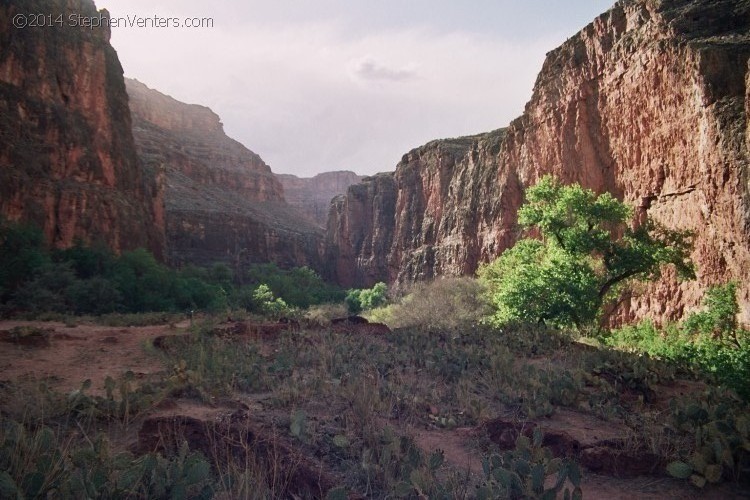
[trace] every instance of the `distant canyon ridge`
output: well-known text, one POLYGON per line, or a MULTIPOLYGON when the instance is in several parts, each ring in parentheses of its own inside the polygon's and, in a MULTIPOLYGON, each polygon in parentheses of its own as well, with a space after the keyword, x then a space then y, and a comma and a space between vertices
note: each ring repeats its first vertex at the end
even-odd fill
MULTIPOLYGON (((743 321, 750 320, 750 3, 736 0, 622 0, 547 56, 523 115, 504 128, 468 137, 432 141, 405 154, 394 171, 363 178, 351 172, 325 173, 309 179, 274 174, 257 154, 225 135, 219 117, 206 107, 181 103, 137 81, 125 79, 107 29, 16 30, 8 21, 0 26, 0 213, 14 220, 29 220, 41 226, 49 242, 64 248, 77 239, 103 241, 117 251, 143 246, 173 265, 222 261, 238 267, 257 262, 275 262, 284 267, 306 265, 344 286, 369 286, 381 280, 398 286, 449 275, 472 275, 480 264, 495 258, 519 238, 516 215, 526 189, 547 172, 597 191, 608 191, 668 227, 694 231, 697 280, 681 283, 668 270, 659 282, 636 287, 615 314, 618 323, 649 317, 661 321, 678 319, 697 304, 710 284, 738 280, 743 321)), ((0 20, 22 11, 98 13, 91 0, 31 0, 4 2, 0 7, 0 20)))

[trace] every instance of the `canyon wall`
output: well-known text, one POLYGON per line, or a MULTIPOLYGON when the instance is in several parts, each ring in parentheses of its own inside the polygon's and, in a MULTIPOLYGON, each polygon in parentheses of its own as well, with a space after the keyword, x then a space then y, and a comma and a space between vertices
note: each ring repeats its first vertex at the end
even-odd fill
POLYGON ((326 227, 331 201, 334 197, 345 193, 349 186, 359 183, 364 178, 350 171, 334 171, 318 174, 310 178, 302 178, 288 174, 276 174, 277 179, 281 182, 284 190, 284 197, 287 203, 294 207, 309 220, 322 228, 326 227))
POLYGON ((680 284, 668 270, 658 283, 639 286, 617 314, 617 321, 628 321, 648 316, 660 320, 677 319, 698 303, 707 286, 733 279, 739 281, 743 321, 750 321, 750 192, 748 102, 750 43, 750 5, 746 2, 719 0, 623 0, 547 56, 524 114, 506 129, 468 138, 434 141, 405 155, 391 176, 366 179, 335 202, 328 225, 327 256, 333 263, 328 272, 346 286, 368 286, 381 279, 398 285, 441 275, 472 274, 480 263, 496 257, 519 237, 516 212, 523 200, 524 189, 549 172, 568 182, 578 182, 599 192, 609 191, 666 226, 695 232, 693 259, 697 266, 697 280, 680 284))
POLYGON ((225 134, 219 117, 207 107, 183 103, 150 88, 136 80, 126 79, 133 122, 133 131, 139 156, 152 175, 165 177, 166 238, 168 261, 177 266, 189 263, 205 265, 218 261, 228 262, 234 265, 262 262, 274 262, 283 267, 308 265, 320 270, 323 232, 285 202, 282 185, 259 156, 225 134))
POLYGON ((59 247, 68 247, 76 240, 103 242, 116 251, 143 246, 160 256, 163 250, 163 216, 160 184, 157 177, 143 175, 135 151, 122 68, 111 44, 109 28, 77 28, 70 25, 16 28, 11 20, 18 14, 48 13, 56 20, 58 15, 108 16, 105 10, 99 13, 91 0, 30 0, 22 2, 3 2, 0 6, 0 175, 0 214, 12 220, 30 221, 42 227, 48 242, 59 247))

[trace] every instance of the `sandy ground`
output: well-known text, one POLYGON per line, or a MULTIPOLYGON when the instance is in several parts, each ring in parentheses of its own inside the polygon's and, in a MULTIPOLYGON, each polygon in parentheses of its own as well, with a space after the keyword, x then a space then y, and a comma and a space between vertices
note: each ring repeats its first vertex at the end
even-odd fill
POLYGON ((139 378, 165 370, 164 365, 156 351, 148 347, 150 340, 166 333, 175 333, 174 329, 167 325, 139 327, 111 327, 83 324, 70 328, 61 323, 50 322, 2 321, 0 325, 0 331, 9 330, 17 326, 28 326, 41 328, 49 332, 50 345, 41 347, 31 347, 0 341, 0 380, 36 379, 46 381, 51 388, 63 392, 69 392, 78 388, 85 379, 92 379, 90 394, 104 395, 104 379, 108 376, 115 378, 130 370, 139 378))

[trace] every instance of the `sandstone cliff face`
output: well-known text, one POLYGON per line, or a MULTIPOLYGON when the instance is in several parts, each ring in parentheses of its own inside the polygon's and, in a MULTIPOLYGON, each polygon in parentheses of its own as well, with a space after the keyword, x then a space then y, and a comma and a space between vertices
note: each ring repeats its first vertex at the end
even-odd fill
POLYGON ((334 197, 345 193, 349 186, 359 183, 364 178, 350 171, 335 171, 322 173, 310 178, 302 178, 288 174, 277 174, 276 176, 283 186, 285 201, 321 228, 326 227, 331 201, 334 197))
POLYGON ((272 261, 284 267, 308 265, 319 270, 322 247, 322 232, 284 201, 283 187, 260 157, 236 141, 226 136, 218 116, 206 107, 182 103, 135 80, 126 79, 133 122, 133 131, 139 156, 150 171, 165 176, 166 233, 168 260, 177 266, 186 263, 209 264, 218 260, 235 264, 272 261))
POLYGON ((122 69, 115 52, 109 43, 109 28, 87 29, 65 26, 14 28, 11 20, 15 14, 47 13, 53 16, 79 14, 86 16, 99 16, 93 2, 88 0, 35 0, 0 3, 0 176, 0 213, 11 219, 31 221, 41 226, 49 242, 60 247, 70 246, 76 238, 86 241, 103 241, 116 251, 142 246, 161 256, 163 240, 163 222, 160 218, 161 194, 157 178, 149 177, 145 183, 135 151, 122 69))
POLYGON ((382 173, 364 179, 362 183, 351 186, 345 195, 338 196, 332 200, 330 215, 326 229, 326 257, 328 277, 333 278, 342 286, 370 286, 391 276, 389 255, 392 243, 397 195, 397 188, 393 173, 382 173))
MULTIPOLYGON (((523 115, 504 131, 455 141, 436 141, 408 153, 398 165, 388 194, 395 199, 393 206, 367 220, 348 208, 350 198, 358 196, 352 188, 332 212, 329 227, 350 229, 329 234, 329 255, 337 260, 338 278, 350 285, 369 285, 380 278, 400 283, 447 274, 468 274, 512 244, 518 236, 515 224, 524 189, 547 172, 599 191, 610 191, 669 227, 695 231, 694 259, 698 267, 696 282, 679 283, 668 272, 659 283, 639 288, 635 297, 618 312, 619 322, 648 316, 663 320, 679 318, 687 309, 696 305, 708 285, 733 279, 741 283, 740 299, 745 321, 750 319, 750 190, 748 111, 750 40, 750 6, 745 2, 697 0, 670 1, 626 0, 619 3, 557 49, 549 53, 523 115), (369 245, 352 245, 348 234, 372 234, 375 230, 391 238, 377 246, 388 249, 385 257, 374 255, 369 245), (387 265, 371 267, 376 258, 386 259, 387 265)), ((371 186, 373 199, 380 193, 371 186)))

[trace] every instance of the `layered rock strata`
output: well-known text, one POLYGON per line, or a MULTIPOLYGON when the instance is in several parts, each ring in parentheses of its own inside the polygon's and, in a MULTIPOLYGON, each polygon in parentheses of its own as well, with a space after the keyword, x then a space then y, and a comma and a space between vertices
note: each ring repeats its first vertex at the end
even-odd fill
POLYGON ((167 254, 169 262, 178 266, 188 263, 204 264, 221 261, 237 264, 273 261, 283 267, 308 265, 317 269, 321 268, 322 230, 316 227, 285 202, 282 185, 259 156, 225 134, 219 117, 207 107, 185 104, 148 87, 136 80, 126 79, 133 121, 133 131, 139 156, 149 169, 162 172, 166 179, 165 201, 167 254))
POLYGON ((311 221, 323 229, 326 225, 331 202, 333 198, 346 192, 349 186, 359 183, 364 178, 350 171, 334 171, 318 174, 310 178, 302 178, 288 174, 277 174, 276 176, 283 186, 285 200, 311 221))
POLYGON ((435 141, 407 153, 392 175, 367 179, 337 201, 328 224, 328 256, 335 263, 329 272, 346 285, 367 286, 381 279, 400 284, 441 275, 472 274, 479 264, 497 256, 518 238, 516 211, 523 200, 523 190, 547 172, 600 192, 609 191, 667 227, 694 231, 695 245, 692 257, 697 266, 697 280, 681 283, 668 271, 658 283, 639 287, 618 313, 617 321, 628 321, 648 316, 660 320, 677 319, 697 304, 709 285, 735 279, 740 283, 740 299, 744 321, 750 321, 750 172, 749 167, 750 3, 724 0, 623 0, 548 55, 523 115, 504 130, 464 139, 435 141))
POLYGON ((161 256, 163 246, 163 213, 160 186, 156 177, 144 175, 135 152, 122 68, 111 45, 109 27, 89 28, 75 27, 68 22, 71 16, 108 18, 107 11, 98 11, 90 0, 30 0, 3 2, 0 6, 0 213, 11 220, 29 221, 42 227, 47 241, 58 247, 69 247, 75 240, 103 242, 116 251, 142 246, 161 256), (14 27, 13 17, 48 13, 48 19, 65 21, 47 26, 14 27))

